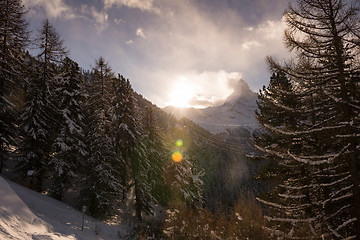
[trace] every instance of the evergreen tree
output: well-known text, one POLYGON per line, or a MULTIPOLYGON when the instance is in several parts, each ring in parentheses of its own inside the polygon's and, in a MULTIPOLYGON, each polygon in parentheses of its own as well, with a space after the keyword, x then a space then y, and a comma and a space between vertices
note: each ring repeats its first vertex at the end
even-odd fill
POLYGON ((129 177, 129 164, 128 157, 129 159, 128 147, 124 141, 127 136, 123 135, 126 130, 127 126, 124 121, 125 117, 125 113, 128 113, 127 109, 127 105, 128 97, 126 90, 126 80, 123 76, 119 74, 118 77, 113 79, 113 88, 114 90, 112 95, 111 102, 110 114, 111 122, 109 130, 109 133, 112 139, 113 148, 119 163, 117 167, 121 173, 120 178, 123 186, 122 197, 123 202, 126 197, 126 189, 127 181, 129 177))
POLYGON ((55 75, 59 73, 59 66, 61 62, 67 55, 67 51, 64 45, 64 42, 59 33, 57 33, 53 25, 46 19, 43 23, 42 27, 39 31, 35 39, 35 45, 39 52, 37 56, 39 62, 41 66, 41 73, 42 89, 46 110, 48 113, 49 118, 47 121, 47 123, 52 130, 50 136, 49 143, 51 146, 54 142, 59 130, 58 126, 62 125, 57 122, 58 117, 59 118, 56 106, 56 97, 54 91, 55 84, 54 79, 55 75))
POLYGON ((125 189, 134 188, 135 200, 136 215, 139 221, 142 221, 141 212, 144 211, 148 213, 150 212, 150 207, 148 203, 152 200, 149 194, 148 184, 143 180, 145 180, 141 175, 150 167, 145 155, 145 149, 143 144, 140 139, 142 130, 140 114, 130 81, 119 74, 117 81, 118 85, 113 104, 117 108, 112 113, 113 124, 112 128, 114 135, 114 145, 117 153, 122 161, 123 165, 121 175, 121 179, 124 189, 122 195, 124 200, 126 192, 125 189))
POLYGON ((134 183, 135 194, 136 200, 135 204, 138 220, 142 221, 141 213, 152 214, 153 206, 155 203, 160 202, 166 204, 169 194, 169 190, 165 183, 164 170, 165 160, 167 159, 166 155, 166 151, 161 138, 159 134, 159 130, 155 121, 155 117, 151 107, 146 107, 145 110, 142 121, 142 133, 134 150, 134 153, 132 157, 132 166, 131 170, 134 183))
POLYGON ((30 61, 28 68, 28 76, 27 80, 29 83, 25 98, 25 108, 21 116, 21 124, 19 127, 19 132, 21 137, 21 141, 19 147, 20 156, 16 167, 17 171, 23 176, 31 175, 31 187, 38 191, 42 191, 42 184, 47 168, 49 160, 50 146, 48 142, 51 134, 48 125, 48 121, 49 117, 47 112, 42 90, 41 71, 40 67, 36 61, 30 61))
MULTIPOLYGON (((296 213, 292 213, 290 217, 279 217, 275 215, 266 218, 273 223, 273 229, 280 222, 288 224, 289 232, 284 232, 286 237, 302 236, 300 232, 296 234, 294 229, 305 223, 310 228, 304 229, 318 239, 321 235, 333 238, 360 238, 360 226, 360 198, 359 107, 359 64, 356 60, 359 56, 359 29, 358 8, 347 1, 337 0, 322 0, 318 1, 300 0, 297 9, 290 6, 284 17, 288 27, 285 33, 285 43, 288 48, 296 52, 297 61, 288 63, 284 66, 277 64, 273 59, 268 58, 271 70, 285 72, 291 80, 298 105, 293 111, 298 113, 295 128, 292 128, 289 120, 278 126, 271 122, 262 125, 278 139, 292 138, 291 144, 281 143, 275 148, 276 144, 264 150, 277 158, 301 165, 302 173, 298 175, 299 167, 290 165, 285 167, 290 173, 279 186, 297 193, 293 194, 288 193, 278 194, 270 201, 262 201, 268 205, 277 208, 284 214, 296 208, 301 210, 301 214, 308 217, 301 220, 294 220, 296 213), (282 196, 288 199, 299 199, 298 206, 294 205, 292 201, 281 201, 282 196), (304 210, 308 204, 312 212, 304 210), (292 184, 298 182, 297 186, 292 184)), ((284 111, 290 110, 292 106, 279 104, 275 99, 272 103, 284 111)))
POLYGON ((43 23, 42 27, 39 31, 37 36, 35 40, 35 46, 39 49, 38 59, 41 63, 42 67, 42 80, 46 88, 50 91, 51 80, 53 80, 54 75, 56 71, 57 64, 60 64, 63 58, 67 55, 67 51, 64 45, 64 42, 60 35, 56 31, 53 25, 46 19, 43 23))
POLYGON ((201 207, 203 200, 203 190, 202 188, 203 182, 200 178, 204 175, 203 171, 199 171, 193 161, 186 156, 179 162, 169 162, 166 167, 167 177, 166 181, 170 186, 172 194, 172 200, 176 202, 180 200, 184 202, 188 205, 192 207, 201 207))
POLYGON ((23 175, 30 170, 34 171, 33 179, 36 179, 34 187, 37 191, 42 191, 42 183, 49 166, 50 157, 57 130, 58 125, 56 121, 56 108, 53 102, 54 96, 52 90, 54 86, 54 75, 56 72, 56 65, 66 53, 64 49, 63 42, 51 24, 46 20, 42 28, 39 32, 36 41, 37 46, 40 52, 38 56, 38 61, 34 62, 33 60, 29 60, 28 87, 24 112, 22 113, 21 120, 20 130, 22 138, 19 149, 21 155, 17 168, 23 175))
POLYGON ((165 147, 161 129, 159 128, 154 112, 153 108, 153 106, 145 107, 145 113, 143 119, 143 129, 142 140, 145 146, 146 159, 148 159, 150 166, 145 176, 146 182, 151 186, 150 191, 155 200, 161 204, 166 205, 169 199, 169 192, 170 190, 165 181, 165 171, 164 167, 168 158, 169 152, 165 147))
POLYGON ((121 198, 121 194, 123 186, 120 180, 119 166, 121 166, 121 159, 117 158, 113 146, 113 141, 109 132, 110 124, 109 112, 110 110, 110 88, 113 75, 111 69, 101 56, 94 67, 94 75, 91 84, 88 110, 91 114, 89 118, 87 137, 89 146, 89 155, 87 159, 86 168, 91 170, 85 173, 85 187, 80 195, 83 205, 88 206, 89 211, 93 216, 101 218, 106 218, 116 213, 117 204, 121 198))
POLYGON ((52 186, 50 190, 51 194, 58 199, 60 200, 65 190, 72 186, 72 185, 77 178, 81 165, 80 163, 87 154, 85 143, 84 122, 85 119, 83 105, 85 102, 86 98, 83 87, 82 76, 77 63, 68 58, 65 58, 59 73, 55 78, 55 95, 60 118, 58 121, 60 125, 60 130, 54 144, 55 154, 54 158, 50 162, 55 172, 52 186))
POLYGON ((118 158, 122 161, 122 167, 121 179, 124 189, 122 196, 124 201, 126 197, 126 189, 131 188, 128 185, 129 179, 133 178, 131 170, 133 167, 132 158, 136 147, 139 141, 141 134, 141 122, 140 115, 130 82, 129 80, 120 75, 119 75, 115 82, 114 87, 115 90, 113 96, 112 107, 110 112, 112 121, 110 131, 112 137, 114 142, 114 148, 118 158))
POLYGON ((24 75, 22 73, 24 66, 24 48, 28 42, 27 21, 26 23, 25 16, 26 12, 20 0, 5 0, 0 2, 0 173, 2 172, 4 156, 10 144, 14 146, 14 141, 18 116, 12 97, 20 88, 23 83, 23 79, 24 75))
POLYGON ((196 139, 196 135, 192 135, 197 127, 192 121, 186 119, 182 119, 177 123, 181 126, 185 126, 182 128, 176 127, 172 130, 172 134, 171 138, 164 141, 173 144, 167 147, 173 151, 171 156, 168 156, 168 160, 165 166, 166 177, 166 181, 171 190, 171 201, 175 202, 179 201, 184 202, 189 206, 194 207, 200 207, 203 202, 203 183, 202 178, 204 174, 203 169, 198 169, 198 160, 192 152, 200 146, 202 140, 196 139))
POLYGON ((278 72, 271 75, 269 86, 261 91, 258 96, 258 106, 259 110, 256 113, 257 119, 264 128, 260 136, 254 136, 257 148, 265 154, 257 158, 268 160, 260 175, 264 179, 271 180, 275 178, 280 184, 267 194, 257 199, 269 207, 266 218, 269 222, 269 229, 275 229, 281 232, 288 237, 299 236, 306 238, 312 237, 313 224, 312 219, 318 213, 311 204, 309 197, 309 188, 302 188, 311 181, 311 176, 305 164, 297 161, 288 156, 289 151, 300 153, 299 143, 298 138, 284 134, 279 130, 296 131, 301 121, 298 108, 300 99, 295 94, 295 89, 288 77, 282 72, 278 72))

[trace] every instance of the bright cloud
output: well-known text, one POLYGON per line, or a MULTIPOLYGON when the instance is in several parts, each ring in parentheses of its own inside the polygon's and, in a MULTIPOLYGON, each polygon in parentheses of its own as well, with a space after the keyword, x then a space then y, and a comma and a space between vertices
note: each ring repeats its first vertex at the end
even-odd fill
POLYGON ((46 13, 47 16, 51 18, 57 18, 62 17, 68 19, 74 18, 75 16, 71 7, 64 2, 64 0, 23 0, 24 5, 32 12, 34 11, 33 7, 42 7, 46 13))
POLYGON ((136 35, 144 39, 147 37, 145 35, 142 28, 138 28, 136 31, 136 35))
POLYGON ((261 43, 257 41, 251 40, 253 41, 246 41, 241 44, 243 50, 251 50, 253 48, 260 47, 261 45, 261 43))
POLYGON ((108 25, 108 14, 104 11, 99 11, 93 6, 89 6, 84 4, 84 5, 81 6, 81 12, 84 16, 88 16, 90 19, 95 21, 95 26, 98 32, 100 32, 105 29, 108 25))
POLYGON ((132 45, 134 43, 133 40, 129 40, 127 41, 126 42, 127 45, 132 45))
MULTIPOLYGON (((277 21, 266 21, 257 25, 251 26, 244 22, 240 16, 229 10, 216 14, 216 18, 209 13, 204 13, 190 1, 174 1, 163 3, 163 9, 171 9, 173 14, 164 14, 158 17, 157 24, 143 25, 143 29, 146 33, 147 41, 137 43, 137 47, 141 50, 141 56, 147 64, 147 68, 136 69, 138 78, 152 79, 153 85, 147 87, 145 91, 149 91, 149 95, 143 94, 151 99, 156 99, 155 102, 160 105, 168 100, 170 96, 162 96, 160 101, 156 86, 164 86, 164 82, 173 82, 180 76, 187 78, 199 89, 194 95, 192 103, 213 104, 226 98, 233 91, 227 86, 226 81, 230 73, 237 73, 235 79, 245 78, 253 92, 259 89, 269 80, 265 59, 267 55, 282 56, 287 53, 282 44, 282 40, 284 25, 281 19, 277 21), (158 76, 151 69, 161 69, 162 75, 158 76)), ((167 86, 169 90, 172 86, 167 86)))
POLYGON ((256 30, 258 35, 264 36, 263 37, 267 40, 276 40, 276 41, 282 38, 284 31, 286 27, 284 20, 283 19, 280 21, 266 21, 266 22, 259 25, 256 30))
POLYGON ((156 8, 155 8, 153 4, 153 0, 103 0, 105 9, 108 9, 114 6, 121 7, 123 6, 131 8, 137 8, 144 11, 150 11, 157 12, 160 10, 156 8))
MULTIPOLYGON (((190 0, 173 1, 163 0, 103 0, 95 5, 91 5, 90 1, 80 0, 83 4, 73 6, 73 1, 67 1, 68 4, 72 3, 71 8, 62 0, 26 0, 27 4, 35 7, 37 11, 42 8, 44 12, 60 20, 62 16, 68 16, 77 15, 73 25, 64 27, 66 23, 62 22, 63 36, 70 50, 80 59, 80 66, 88 69, 98 56, 102 56, 107 59, 115 72, 119 72, 130 79, 135 90, 156 104, 162 107, 170 99, 169 93, 174 87, 175 82, 182 77, 191 82, 192 96, 187 100, 195 105, 204 106, 218 103, 223 100, 233 92, 234 88, 229 86, 228 81, 243 79, 249 84, 250 89, 256 91, 269 81, 269 75, 265 61, 266 56, 270 55, 280 59, 288 54, 283 45, 283 32, 285 27, 280 15, 276 18, 256 18, 262 21, 251 22, 244 20, 244 15, 249 14, 229 7, 220 1, 211 1, 216 7, 209 9, 207 0, 194 1, 190 0), (146 41, 135 41, 140 39, 146 39, 146 41), (95 34, 100 32, 104 34, 95 34)), ((253 0, 262 3, 267 5, 269 1, 253 0)), ((279 4, 286 0, 275 0, 279 4)))
POLYGON ((227 96, 234 92, 236 84, 243 75, 239 72, 227 72, 223 70, 216 71, 191 72, 172 77, 173 81, 165 88, 168 88, 166 99, 168 99, 164 105, 169 105, 181 98, 187 101, 188 105, 199 107, 205 107, 223 103, 227 96))

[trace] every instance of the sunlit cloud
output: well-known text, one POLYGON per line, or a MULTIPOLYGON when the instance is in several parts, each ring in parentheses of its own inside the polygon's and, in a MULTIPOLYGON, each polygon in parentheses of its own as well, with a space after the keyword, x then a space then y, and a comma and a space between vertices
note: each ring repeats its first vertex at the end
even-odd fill
POLYGON ((112 21, 116 24, 120 24, 125 23, 125 20, 116 18, 112 21))
POLYGON ((253 41, 247 41, 242 43, 241 45, 243 50, 250 50, 254 48, 259 47, 262 45, 260 42, 252 40, 253 41))
MULTIPOLYGON (((222 69, 226 72, 241 72, 241 78, 248 82, 251 89, 257 92, 268 79, 268 74, 265 59, 267 55, 283 56, 287 53, 282 44, 282 40, 284 25, 281 19, 274 21, 269 20, 252 26, 242 20, 241 16, 228 9, 216 14, 216 18, 210 13, 201 11, 192 1, 163 2, 163 8, 172 10, 173 14, 158 16, 157 24, 143 25, 147 40, 137 44, 138 49, 144 50, 141 56, 149 64, 148 69, 161 69, 169 75, 159 77, 152 72, 136 74, 154 80, 154 85, 158 86, 167 81, 174 81, 178 75, 186 76, 189 72, 204 73, 217 72, 222 69)), ((218 90, 217 77, 208 78, 202 89, 210 94, 200 93, 195 94, 192 102, 212 103, 224 98, 232 92, 222 90, 219 97, 218 90), (210 89, 216 85, 216 90, 210 89)), ((157 89, 146 89, 154 93, 157 89)), ((146 68, 138 71, 148 71, 146 68)), ((148 98, 153 99, 152 93, 148 98)))
POLYGON ((130 8, 137 8, 144 11, 159 12, 159 9, 155 7, 154 8, 153 0, 103 0, 104 4, 104 8, 107 9, 111 8, 114 6, 119 7, 119 8, 124 6, 130 8))
POLYGON ((30 9, 30 13, 36 14, 36 10, 33 8, 37 8, 41 7, 45 12, 48 18, 62 18, 71 19, 75 17, 76 16, 73 11, 71 7, 64 2, 64 0, 50 0, 52 1, 46 0, 23 0, 23 3, 26 8, 30 9))
POLYGON ((238 72, 227 72, 223 70, 216 71, 194 72, 185 73, 182 75, 171 78, 174 79, 168 87, 167 85, 168 91, 166 105, 171 105, 181 107, 188 107, 192 106, 197 107, 205 107, 222 104, 229 95, 235 91, 234 87, 238 85, 235 84, 242 78, 242 74, 238 72))
POLYGON ((145 35, 142 28, 138 28, 136 31, 136 36, 138 36, 144 39, 147 37, 145 35))
MULTIPOLYGON (((264 39, 269 40, 277 40, 282 39, 283 34, 286 27, 286 25, 283 18, 279 21, 266 21, 266 22, 259 25, 256 30, 257 34, 258 34, 264 37, 264 39)), ((281 41, 280 41, 281 43, 283 42, 281 41)))
MULTIPOLYGON (((26 0, 34 5, 38 4, 36 9, 48 9, 50 15, 60 17, 67 13, 76 15, 76 19, 70 27, 66 27, 66 22, 62 26, 65 41, 71 39, 69 48, 82 62, 78 62, 85 69, 92 65, 97 57, 102 56, 108 60, 114 71, 125 75, 130 79, 135 90, 162 108, 171 99, 169 95, 181 77, 188 79, 191 85, 192 95, 186 98, 189 105, 204 106, 217 105, 234 91, 228 83, 230 77, 234 82, 244 78, 251 90, 256 91, 269 81, 269 74, 265 60, 266 56, 270 55, 276 58, 284 58, 289 54, 283 46, 283 33, 285 25, 280 17, 268 19, 264 18, 255 22, 244 21, 244 15, 233 9, 226 6, 210 10, 199 5, 207 1, 199 1, 185 0, 179 1, 157 0, 104 0, 93 5, 90 0, 69 8, 64 1, 26 0), (52 12, 51 4, 59 4, 58 12, 52 12), (147 41, 138 41, 145 38, 147 41), (95 49, 91 46, 100 46, 95 49), (161 14, 151 14, 156 12, 161 14)), ((214 5, 223 5, 214 1, 214 5)))
POLYGON ((96 23, 94 24, 98 32, 100 32, 105 29, 108 25, 108 15, 105 11, 101 11, 97 10, 94 6, 90 6, 83 4, 81 7, 81 12, 83 15, 88 17, 96 23))

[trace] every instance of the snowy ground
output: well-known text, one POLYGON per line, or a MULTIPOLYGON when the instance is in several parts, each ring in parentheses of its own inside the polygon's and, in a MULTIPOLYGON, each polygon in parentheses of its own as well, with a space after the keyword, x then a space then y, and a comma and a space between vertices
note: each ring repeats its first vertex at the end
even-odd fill
POLYGON ((26 240, 30 239, 35 240, 84 240, 101 239, 105 240, 110 239, 122 239, 127 234, 124 225, 113 225, 100 222, 85 215, 84 228, 81 232, 83 214, 71 207, 61 202, 31 190, 5 179, 0 176, 0 240, 26 240))

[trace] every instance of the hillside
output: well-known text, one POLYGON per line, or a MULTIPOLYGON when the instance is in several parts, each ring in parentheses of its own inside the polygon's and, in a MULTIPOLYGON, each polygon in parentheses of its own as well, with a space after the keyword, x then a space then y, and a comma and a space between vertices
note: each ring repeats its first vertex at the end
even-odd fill
POLYGON ((94 219, 85 215, 84 222, 84 228, 81 232, 83 213, 61 202, 19 185, 15 183, 0 177, 0 239, 5 240, 22 240, 26 239, 41 240, 67 240, 116 239, 127 234, 124 226, 118 225, 110 225, 98 222, 94 219))

